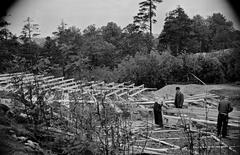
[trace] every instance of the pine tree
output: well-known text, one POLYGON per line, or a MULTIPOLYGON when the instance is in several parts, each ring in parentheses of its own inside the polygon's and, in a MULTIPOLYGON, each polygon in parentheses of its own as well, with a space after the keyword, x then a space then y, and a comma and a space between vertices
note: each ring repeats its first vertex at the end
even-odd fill
POLYGON ((139 3, 139 12, 136 17, 135 15, 134 18, 134 24, 136 24, 139 29, 144 31, 149 29, 150 31, 151 36, 152 34, 152 24, 157 22, 157 20, 153 18, 156 16, 155 10, 156 12, 157 5, 156 7, 156 3, 159 3, 163 1, 161 0, 146 0, 144 1, 139 3), (149 25, 147 24, 149 21, 149 25))

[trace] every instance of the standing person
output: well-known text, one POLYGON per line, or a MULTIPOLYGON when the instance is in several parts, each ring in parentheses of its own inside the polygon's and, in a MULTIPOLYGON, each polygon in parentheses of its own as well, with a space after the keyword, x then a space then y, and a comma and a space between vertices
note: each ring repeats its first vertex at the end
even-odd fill
POLYGON ((228 113, 232 112, 233 109, 230 102, 229 101, 226 97, 222 96, 220 99, 220 101, 218 107, 218 113, 219 111, 218 115, 217 128, 217 136, 222 135, 223 139, 224 138, 227 136, 227 132, 228 118, 228 113))
POLYGON ((176 108, 182 108, 184 100, 184 96, 180 90, 180 87, 176 87, 176 88, 175 102, 174 103, 176 108))
POLYGON ((160 125, 158 126, 163 127, 163 123, 162 112, 162 103, 155 102, 154 105, 153 110, 154 108, 154 114, 155 124, 160 125))

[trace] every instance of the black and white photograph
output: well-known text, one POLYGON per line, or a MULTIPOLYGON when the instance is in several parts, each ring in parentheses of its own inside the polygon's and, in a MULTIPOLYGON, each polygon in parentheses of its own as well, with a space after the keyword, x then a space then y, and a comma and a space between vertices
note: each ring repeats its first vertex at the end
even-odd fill
POLYGON ((240 8, 237 0, 2 0, 0 12, 0 155, 240 155, 240 8))

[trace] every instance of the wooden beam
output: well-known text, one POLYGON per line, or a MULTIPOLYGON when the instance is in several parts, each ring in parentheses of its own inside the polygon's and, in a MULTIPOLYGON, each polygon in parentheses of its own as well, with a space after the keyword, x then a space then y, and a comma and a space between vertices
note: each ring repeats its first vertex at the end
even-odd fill
POLYGON ((140 88, 143 88, 144 86, 144 84, 133 88, 128 91, 131 92, 140 88))
POLYGON ((79 89, 79 85, 75 84, 77 85, 69 86, 71 87, 67 87, 61 88, 64 90, 71 90, 75 89, 75 91, 78 87, 79 89))
POLYGON ((104 81, 94 84, 92 84, 91 87, 95 87, 99 85, 104 84, 104 81))
POLYGON ((34 75, 32 73, 28 74, 22 73, 11 73, 9 74, 1 74, 0 79, 0 80, 4 79, 3 80, 11 78, 16 76, 17 77, 21 76, 22 74, 22 76, 25 75, 25 76, 28 75, 34 75))
POLYGON ((132 146, 132 147, 146 150, 151 151, 155 151, 165 153, 167 153, 168 149, 169 148, 156 149, 157 148, 144 147, 144 148, 140 146, 132 146))
POLYGON ((54 76, 49 76, 45 77, 42 77, 41 80, 45 80, 54 78, 54 76))
MULTIPOLYGON (((159 153, 159 149, 158 151, 154 150, 151 148, 145 147, 145 150, 144 148, 143 152, 142 151, 143 147, 139 146, 129 146, 132 147, 135 149, 134 152, 136 155, 137 151, 135 150, 139 150, 139 153, 147 153, 147 154, 160 155, 163 153, 165 154, 166 153, 168 149, 167 148, 165 149, 164 147, 164 151, 162 148, 159 153), (160 153, 161 151, 162 153, 160 153)), ((130 150, 131 152, 131 149, 130 150)))
POLYGON ((133 88, 135 84, 134 83, 126 86, 124 87, 131 88, 129 87, 133 88))
POLYGON ((180 147, 176 145, 168 143, 164 141, 162 141, 158 139, 156 139, 152 137, 146 137, 154 141, 161 143, 165 145, 179 149, 180 147))
POLYGON ((133 94, 129 95, 132 97, 148 89, 146 88, 144 88, 138 91, 133 94))
MULTIPOLYGON (((200 119, 197 119, 188 117, 184 117, 184 119, 190 120, 196 122, 210 124, 216 125, 218 123, 216 121, 212 121, 200 119)), ((176 119, 181 120, 182 118, 177 116, 163 115, 164 118, 171 119, 176 119)), ((229 123, 228 126, 237 127, 239 127, 240 125, 236 123, 229 123)))
POLYGON ((126 91, 120 94, 117 94, 118 97, 120 97, 126 94, 128 94, 128 91, 126 91))
POLYGON ((75 82, 71 82, 67 81, 69 83, 62 83, 59 85, 57 85, 51 88, 52 89, 60 89, 65 88, 69 86, 76 85, 76 83, 75 82))
POLYGON ((51 83, 55 81, 63 80, 64 78, 65 77, 61 77, 52 79, 46 81, 46 83, 51 83))
POLYGON ((106 97, 110 96, 117 93, 118 92, 122 90, 124 90, 124 88, 120 88, 108 94, 106 94, 106 97))

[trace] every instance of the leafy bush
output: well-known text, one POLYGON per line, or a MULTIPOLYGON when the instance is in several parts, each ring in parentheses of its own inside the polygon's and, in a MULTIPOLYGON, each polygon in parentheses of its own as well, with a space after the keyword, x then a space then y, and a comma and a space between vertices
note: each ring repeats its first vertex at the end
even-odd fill
POLYGON ((232 82, 236 81, 240 79, 240 61, 239 63, 240 57, 240 48, 236 48, 232 50, 228 50, 227 52, 223 52, 223 53, 218 55, 217 57, 222 65, 223 73, 224 71, 224 76, 226 80, 232 82))
POLYGON ((188 55, 185 59, 186 61, 185 66, 187 71, 194 74, 198 77, 203 81, 207 83, 219 83, 224 81, 224 73, 222 69, 222 65, 217 58, 213 57, 213 58, 208 56, 200 55, 188 55))
POLYGON ((118 81, 121 82, 125 81, 129 81, 133 82, 138 85, 143 84, 147 87, 151 87, 160 88, 170 82, 176 81, 182 79, 180 78, 182 77, 178 75, 182 72, 182 60, 177 58, 166 52, 160 55, 159 53, 153 52, 149 54, 137 54, 133 57, 129 57, 123 60, 118 66, 115 70, 119 77, 118 81))

